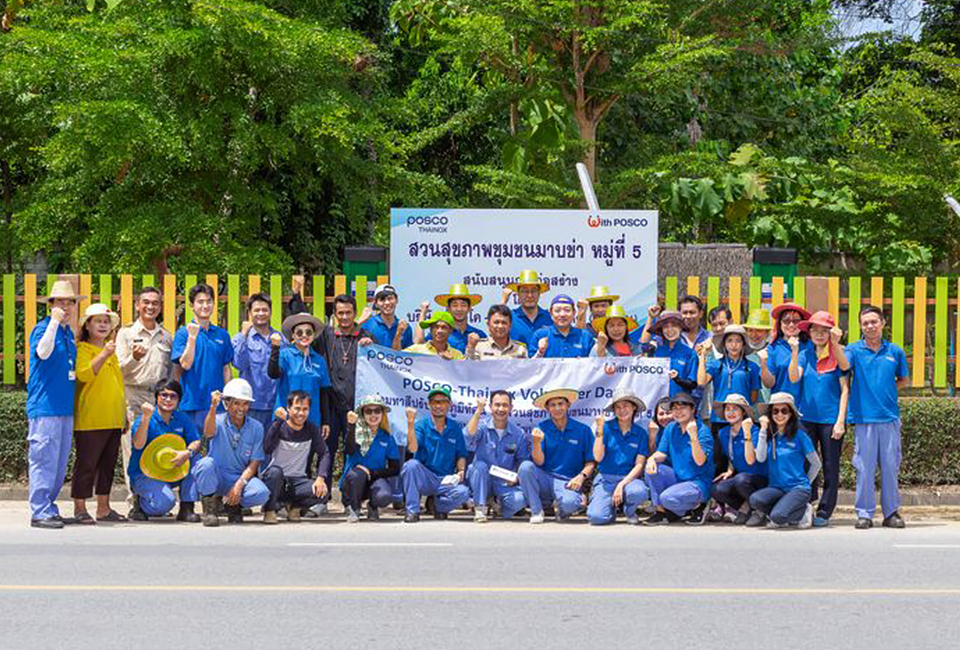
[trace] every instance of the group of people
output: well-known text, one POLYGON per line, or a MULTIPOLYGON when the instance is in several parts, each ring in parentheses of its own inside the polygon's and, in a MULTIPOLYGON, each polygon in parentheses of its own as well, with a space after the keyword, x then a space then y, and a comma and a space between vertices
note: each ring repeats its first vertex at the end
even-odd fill
POLYGON ((422 302, 414 328, 397 315, 398 293, 389 283, 376 287, 372 306, 359 315, 354 297, 337 295, 329 325, 308 313, 301 297, 294 295, 280 332, 271 327, 271 299, 262 293, 248 297, 245 320, 235 337, 211 322, 215 291, 204 283, 189 289, 192 319, 171 336, 159 323, 161 291, 147 286, 137 295, 137 321, 120 329, 118 316, 104 304, 91 304, 79 319, 76 344, 70 324, 79 299, 69 282, 55 282, 48 299, 49 314, 31 333, 31 372, 28 384, 30 523, 39 529, 166 516, 179 504, 176 519, 217 527, 222 516, 235 523, 259 505, 264 523, 320 516, 327 509, 339 449, 344 449, 339 488, 348 522, 378 518, 383 507, 403 508, 406 522, 418 522, 422 507, 439 519, 465 506, 479 523, 493 517, 565 520, 585 510, 590 524, 610 524, 622 513, 627 522, 650 525, 723 521, 750 526, 826 527, 836 506, 845 423, 855 424, 856 528, 871 528, 876 507, 875 471, 880 468, 883 526, 903 528, 899 507, 900 424, 897 397, 908 376, 904 350, 884 339, 882 310, 869 306, 858 314, 863 339, 845 347, 833 316, 789 303, 750 313, 744 325, 734 324, 728 307, 714 307, 707 316, 710 332, 703 326, 704 306, 697 295, 680 298, 678 312, 653 305, 642 328, 606 286, 596 286, 579 301, 566 294, 553 295, 547 310, 539 304, 551 287, 533 271, 523 271, 486 314, 487 333, 469 324, 471 312, 482 300, 461 283, 435 298, 439 311, 422 302), (547 387, 534 404, 548 416, 528 433, 511 420, 514 399, 509 385, 489 393, 465 425, 450 417, 451 393, 441 386, 428 393, 428 415, 406 408, 406 445, 398 445, 390 430, 386 401, 379 395, 355 395, 358 348, 371 343, 455 361, 643 355, 670 359, 669 395, 649 409, 634 392, 621 388, 592 425, 568 417, 578 387, 547 387), (122 451, 132 503, 127 517, 111 509, 109 498, 117 456, 122 451), (72 445, 77 449, 71 486, 73 517, 62 517, 56 505, 72 445), (85 503, 96 495, 95 518, 85 503), (506 306, 515 293, 519 307, 506 306))

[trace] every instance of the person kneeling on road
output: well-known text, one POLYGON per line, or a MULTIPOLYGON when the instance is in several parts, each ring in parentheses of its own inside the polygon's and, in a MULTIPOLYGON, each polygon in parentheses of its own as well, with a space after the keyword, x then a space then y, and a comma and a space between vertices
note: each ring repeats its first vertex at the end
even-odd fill
POLYGON ((416 409, 407 408, 407 449, 414 457, 404 463, 401 473, 406 509, 405 523, 419 522, 421 496, 435 496, 435 519, 446 519, 449 512, 465 503, 469 498, 469 490, 464 481, 467 451, 461 425, 447 416, 451 406, 450 389, 446 387, 436 387, 427 394, 431 414, 416 422, 416 409))
POLYGON ((242 379, 233 379, 225 386, 222 396, 226 412, 218 414, 217 409, 221 401, 221 393, 215 390, 211 395, 211 404, 204 423, 204 437, 209 439, 208 462, 201 465, 197 473, 197 481, 202 500, 204 526, 214 527, 220 525, 216 512, 215 496, 223 496, 229 523, 243 523, 242 509, 265 505, 270 497, 270 489, 256 476, 260 463, 266 459, 263 448, 263 429, 260 423, 246 416, 249 405, 253 401, 252 390, 248 382, 242 379))
POLYGON ((347 412, 346 461, 340 484, 342 499, 346 511, 348 523, 358 523, 361 502, 368 499, 368 520, 379 520, 379 508, 389 506, 393 501, 393 487, 388 479, 400 475, 400 456, 399 449, 391 434, 387 414, 390 410, 380 395, 367 395, 358 402, 359 417, 355 411, 347 412))
POLYGON ((269 459, 266 467, 260 472, 260 478, 270 490, 270 498, 264 506, 264 523, 271 524, 277 523, 276 513, 281 503, 285 504, 288 521, 295 522, 300 521, 300 511, 327 501, 329 495, 325 481, 331 461, 331 454, 319 428, 309 420, 312 396, 306 391, 294 390, 287 395, 287 409, 277 409, 274 420, 264 437, 264 453, 269 459), (309 476, 308 468, 310 460, 316 456, 315 479, 309 476))

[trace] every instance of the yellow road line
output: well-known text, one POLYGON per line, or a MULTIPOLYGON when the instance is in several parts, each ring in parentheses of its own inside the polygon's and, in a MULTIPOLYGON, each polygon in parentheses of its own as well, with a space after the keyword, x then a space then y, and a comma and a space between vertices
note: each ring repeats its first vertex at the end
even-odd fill
POLYGON ((217 592, 264 593, 303 592, 326 593, 394 593, 431 594, 467 593, 478 594, 601 594, 624 595, 753 595, 816 596, 831 595, 849 596, 860 595, 895 596, 960 596, 960 588, 746 588, 618 587, 534 586, 373 586, 347 585, 95 585, 0 585, 0 592, 217 592))

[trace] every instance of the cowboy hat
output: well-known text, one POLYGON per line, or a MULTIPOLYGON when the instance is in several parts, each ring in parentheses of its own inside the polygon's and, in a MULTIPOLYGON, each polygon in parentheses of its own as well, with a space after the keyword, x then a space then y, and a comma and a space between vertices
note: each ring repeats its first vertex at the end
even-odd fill
POLYGON ((603 301, 616 302, 620 297, 619 295, 611 294, 609 288, 606 286, 600 285, 596 285, 591 287, 590 295, 585 300, 589 303, 603 301))
POLYGON ((578 391, 567 388, 557 388, 545 392, 534 400, 534 404, 538 409, 545 410, 549 400, 556 398, 565 398, 571 406, 577 400, 578 396, 578 391))
POLYGON ((88 296, 76 295, 71 282, 64 280, 59 280, 54 282, 51 288, 49 296, 43 298, 39 298, 38 302, 43 303, 47 303, 52 300, 57 299, 67 299, 77 301, 86 299, 88 296))
POLYGON ((811 315, 807 320, 801 321, 798 325, 799 329, 802 331, 808 332, 812 326, 819 326, 831 330, 836 326, 836 322, 831 314, 826 311, 818 311, 811 315))
POLYGON ((723 407, 727 404, 735 404, 743 409, 745 417, 750 417, 752 413, 752 408, 747 398, 740 394, 736 393, 730 393, 725 400, 716 400, 713 405, 713 410, 721 414, 723 413, 723 407))
POLYGON ((384 413, 389 413, 392 409, 386 405, 382 397, 378 394, 369 394, 360 399, 358 403, 357 410, 362 412, 362 409, 368 406, 377 406, 383 409, 384 413))
POLYGON ((627 401, 633 404, 636 408, 635 417, 646 410, 646 405, 630 388, 622 387, 615 390, 609 403, 604 409, 607 412, 613 412, 616 403, 622 401, 627 401))
POLYGON ((656 319, 650 329, 651 334, 662 334, 662 329, 667 323, 675 321, 680 326, 682 330, 686 329, 680 311, 670 310, 668 311, 663 311, 656 319))
POLYGON ((316 334, 319 334, 323 326, 322 322, 314 316, 306 312, 302 312, 288 316, 283 322, 282 325, 283 334, 288 341, 293 341, 293 331, 297 326, 305 323, 312 325, 316 334))
POLYGON ((517 281, 506 285, 507 288, 515 293, 519 291, 519 287, 528 285, 537 286, 542 294, 549 291, 550 287, 546 282, 541 281, 537 272, 532 270, 522 270, 517 281))
POLYGON ((604 316, 593 320, 593 324, 595 331, 599 332, 603 331, 607 322, 612 319, 619 318, 624 320, 627 325, 628 332, 632 332, 639 327, 638 323, 626 313, 622 305, 616 304, 607 308, 604 316))
POLYGON ((107 315, 110 319, 111 325, 111 329, 115 329, 120 324, 120 317, 106 305, 101 303, 93 303, 86 308, 84 314, 78 322, 78 329, 82 330, 88 319, 96 316, 107 315))
POLYGON ((427 329, 440 322, 445 323, 453 329, 455 326, 455 322, 451 314, 443 310, 434 312, 430 318, 420 322, 419 325, 421 329, 427 329))
POLYGON ((462 283, 451 285, 448 294, 440 294, 435 296, 435 301, 443 307, 447 307, 451 299, 463 299, 467 300, 471 307, 475 306, 481 302, 482 298, 479 294, 471 294, 467 285, 462 283))
POLYGON ((753 348, 747 335, 745 329, 742 325, 734 324, 726 326, 722 333, 714 334, 712 341, 713 348, 722 354, 726 354, 725 343, 727 336, 735 334, 740 335, 744 343, 743 357, 753 352, 753 348))
POLYGON ((746 322, 743 324, 745 329, 770 330, 773 326, 770 314, 767 310, 760 308, 751 311, 746 322))
POLYGON ((189 473, 190 463, 189 459, 179 466, 174 466, 173 461, 177 453, 186 450, 186 444, 183 438, 176 434, 168 433, 159 436, 150 442, 144 449, 140 458, 140 468, 144 475, 152 479, 168 483, 182 480, 189 473))
POLYGON ((760 416, 769 416, 771 406, 779 404, 785 404, 789 406, 798 421, 802 416, 796 405, 792 394, 785 392, 779 392, 771 394, 769 401, 758 405, 760 416))
POLYGON ((810 319, 811 313, 796 303, 788 302, 777 306, 772 310, 771 315, 772 320, 776 321, 784 311, 796 311, 802 315, 803 319, 810 319))

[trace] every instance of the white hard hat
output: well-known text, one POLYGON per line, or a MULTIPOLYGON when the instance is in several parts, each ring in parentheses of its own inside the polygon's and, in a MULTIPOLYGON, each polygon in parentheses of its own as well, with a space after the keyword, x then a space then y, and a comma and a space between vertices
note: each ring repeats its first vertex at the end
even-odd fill
POLYGON ((222 396, 226 398, 238 399, 243 401, 254 402, 251 385, 244 379, 240 378, 236 378, 230 380, 226 385, 223 391, 222 396))

